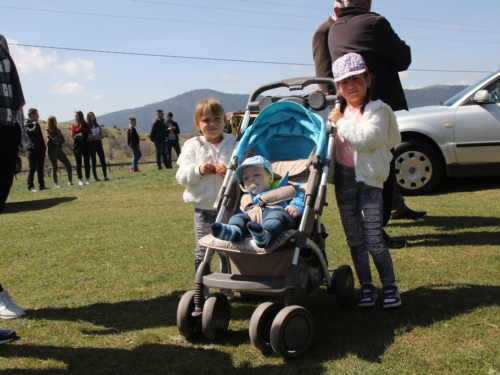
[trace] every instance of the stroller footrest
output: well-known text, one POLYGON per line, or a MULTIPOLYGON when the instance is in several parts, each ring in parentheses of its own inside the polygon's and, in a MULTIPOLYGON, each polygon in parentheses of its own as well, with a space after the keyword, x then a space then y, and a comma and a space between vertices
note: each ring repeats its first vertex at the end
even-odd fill
POLYGON ((286 287, 285 281, 285 277, 267 276, 237 275, 217 273, 213 273, 203 277, 203 284, 208 287, 236 290, 259 290, 282 289, 286 287))

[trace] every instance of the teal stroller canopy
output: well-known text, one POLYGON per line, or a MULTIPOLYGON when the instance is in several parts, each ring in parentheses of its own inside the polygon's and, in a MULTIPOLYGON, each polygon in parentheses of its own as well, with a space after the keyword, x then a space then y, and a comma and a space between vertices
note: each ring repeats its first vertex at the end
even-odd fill
POLYGON ((271 161, 306 159, 310 156, 312 150, 316 147, 316 154, 323 162, 327 152, 327 142, 326 125, 322 118, 299 104, 291 101, 281 101, 272 104, 263 109, 250 127, 244 129, 244 133, 233 153, 233 158, 237 156, 237 162, 241 163, 244 153, 253 147, 256 155, 260 155, 271 161))

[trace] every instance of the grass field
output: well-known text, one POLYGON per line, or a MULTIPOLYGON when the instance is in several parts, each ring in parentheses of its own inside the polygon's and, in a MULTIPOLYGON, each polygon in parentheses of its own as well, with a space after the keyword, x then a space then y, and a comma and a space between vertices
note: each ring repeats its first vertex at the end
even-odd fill
MULTIPOLYGON (((175 182, 175 171, 144 167, 141 173, 111 170, 109 182, 67 187, 65 177, 60 181, 63 188, 31 193, 26 190, 26 176, 21 176, 15 182, 0 222, 1 282, 27 314, 25 318, 0 322, 2 328, 16 329, 22 338, 0 347, 0 370, 9 374, 45 373, 100 374, 457 374, 494 374, 500 371, 500 180, 455 180, 433 196, 407 198, 412 209, 428 210, 428 215, 420 221, 400 220, 391 223, 388 230, 391 235, 407 237, 412 247, 391 251, 403 302, 402 308, 386 311, 380 307, 364 310, 351 305, 340 309, 323 288, 313 296, 297 301, 312 313, 316 327, 314 343, 305 357, 292 361, 285 361, 273 355, 263 356, 251 343, 248 336, 249 317, 262 300, 247 302, 237 298, 232 306, 232 318, 226 339, 213 343, 202 337, 187 342, 176 330, 176 312, 178 301, 185 291, 194 287, 194 239, 191 207, 182 201, 182 188, 175 182)), ((323 219, 328 230, 327 252, 331 268, 351 263, 331 188, 323 219)))

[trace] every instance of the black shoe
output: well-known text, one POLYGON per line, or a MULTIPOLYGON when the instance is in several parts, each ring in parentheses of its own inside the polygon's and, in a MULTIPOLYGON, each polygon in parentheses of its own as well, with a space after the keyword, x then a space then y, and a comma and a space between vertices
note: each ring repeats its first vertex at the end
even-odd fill
POLYGON ((162 170, 163 168, 162 167, 158 167, 158 170, 162 170))
POLYGON ((388 235, 384 229, 383 235, 386 245, 390 248, 394 249, 398 249, 403 248, 407 246, 407 243, 405 239, 401 238, 393 238, 388 235))
POLYGON ((96 177, 95 182, 101 182, 101 181, 98 177, 97 179, 96 177))
POLYGON ((13 330, 6 330, 2 329, 1 331, 0 329, 0 344, 8 343, 9 342, 17 338, 17 335, 15 331, 13 330))
POLYGON ((422 217, 425 216, 427 212, 425 211, 415 211, 409 208, 407 210, 400 214, 396 216, 391 216, 391 219, 417 219, 422 217))
POLYGON ((109 178, 108 177, 104 177, 104 181, 109 181, 109 178))
POLYGON ((39 190, 49 190, 49 188, 45 186, 41 187, 40 186, 39 190))

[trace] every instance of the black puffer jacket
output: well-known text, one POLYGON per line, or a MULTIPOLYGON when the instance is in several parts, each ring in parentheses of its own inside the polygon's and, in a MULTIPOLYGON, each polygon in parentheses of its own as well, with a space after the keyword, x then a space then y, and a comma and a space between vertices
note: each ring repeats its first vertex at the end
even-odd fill
POLYGON ((345 54, 355 52, 362 55, 369 70, 373 77, 372 83, 370 88, 372 100, 380 99, 391 107, 394 111, 408 108, 404 93, 398 72, 405 71, 411 65, 411 49, 394 31, 389 23, 384 17, 360 7, 345 7, 340 10, 337 19, 330 29, 329 36, 329 50, 333 62, 345 54))
POLYGON ((165 141, 165 140, 167 133, 165 125, 165 120, 163 119, 155 118, 151 126, 150 137, 151 141, 156 143, 159 142, 165 141))

